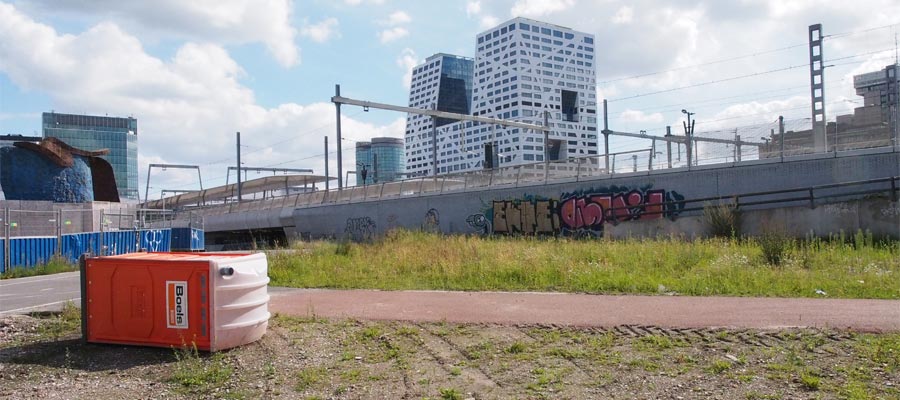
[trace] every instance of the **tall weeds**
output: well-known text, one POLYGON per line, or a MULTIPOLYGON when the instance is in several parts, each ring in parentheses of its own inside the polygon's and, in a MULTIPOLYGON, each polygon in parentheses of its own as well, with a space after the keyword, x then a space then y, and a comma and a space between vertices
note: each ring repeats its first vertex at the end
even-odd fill
POLYGON ((710 234, 715 237, 728 238, 735 238, 741 236, 742 223, 741 214, 735 205, 727 203, 721 203, 719 204, 708 204, 704 206, 703 213, 703 219, 707 226, 710 234))

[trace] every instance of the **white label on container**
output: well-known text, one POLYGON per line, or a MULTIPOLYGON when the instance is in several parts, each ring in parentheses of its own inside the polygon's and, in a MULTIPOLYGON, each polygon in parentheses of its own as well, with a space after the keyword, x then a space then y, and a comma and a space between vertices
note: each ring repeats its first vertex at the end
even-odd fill
POLYGON ((183 329, 188 329, 188 304, 187 281, 166 281, 166 315, 168 328, 183 329))

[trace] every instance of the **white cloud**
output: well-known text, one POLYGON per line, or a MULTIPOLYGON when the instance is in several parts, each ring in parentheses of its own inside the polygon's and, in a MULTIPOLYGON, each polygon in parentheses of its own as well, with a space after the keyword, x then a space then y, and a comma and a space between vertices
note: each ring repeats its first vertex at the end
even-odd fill
POLYGON ((480 20, 480 27, 483 29, 487 29, 495 27, 499 24, 499 19, 495 17, 490 15, 485 15, 487 16, 482 16, 480 20))
POLYGON ((639 110, 630 110, 630 109, 622 112, 619 117, 620 121, 628 123, 628 122, 647 123, 659 123, 663 121, 664 117, 661 113, 657 113, 647 114, 639 110))
MULTIPOLYGON (((62 34, 18 11, 13 5, 0 4, 0 70, 18 87, 39 91, 48 95, 57 111, 120 116, 132 115, 138 120, 141 182, 145 178, 147 162, 201 164, 207 185, 222 183, 226 165, 233 163, 234 131, 242 131, 242 143, 249 146, 244 157, 248 165, 263 166, 278 164, 285 167, 312 167, 321 173, 322 136, 334 133, 334 106, 330 103, 297 104, 289 103, 267 108, 257 104, 253 91, 238 82, 244 71, 221 46, 208 43, 186 43, 179 48, 171 59, 165 60, 147 54, 138 39, 111 23, 100 23, 81 33, 62 34)), ((364 139, 373 135, 402 136, 403 124, 396 121, 386 126, 379 126, 344 117, 342 123, 350 139, 364 139)), ((164 175, 155 187, 170 189, 192 189, 197 187, 192 177, 173 174, 170 181, 164 175)), ((353 151, 346 151, 345 162, 352 162, 353 151)))
POLYGON ((395 11, 385 20, 378 21, 378 24, 386 27, 388 27, 377 34, 377 35, 381 43, 384 44, 400 39, 409 35, 409 31, 406 27, 402 26, 410 23, 412 19, 405 11, 395 11))
POLYGON ((499 23, 499 19, 489 14, 484 13, 481 2, 480 0, 471 0, 466 3, 466 14, 469 19, 477 19, 481 29, 487 29, 495 27, 499 23))
POLYGON ((386 29, 378 33, 378 36, 381 43, 388 43, 397 40, 406 36, 410 33, 406 28, 400 27, 394 27, 392 28, 386 29))
POLYGON ((616 13, 612 18, 612 22, 615 24, 625 24, 633 22, 633 14, 634 12, 632 7, 626 6, 622 6, 616 13))
POLYGON ((511 15, 515 17, 519 16, 532 17, 538 17, 566 10, 572 7, 576 4, 576 0, 518 0, 513 6, 511 10, 511 15))
POLYGON ((403 81, 403 85, 407 90, 410 88, 413 68, 421 63, 416 54, 411 48, 404 48, 401 52, 396 61, 396 64, 404 70, 403 81))
POLYGON ((703 130, 718 129, 739 125, 746 122, 748 117, 754 120, 767 121, 774 121, 781 115, 785 115, 785 111, 795 110, 799 108, 803 112, 810 105, 810 100, 808 96, 794 96, 786 99, 769 101, 765 102, 755 101, 732 105, 718 112, 708 119, 709 122, 703 122, 701 118, 697 123, 699 131, 702 122, 703 130))
POLYGON ((481 4, 479 0, 471 0, 466 3, 466 13, 468 17, 472 17, 481 13, 481 4))
POLYGON ((338 30, 339 21, 335 18, 328 18, 316 24, 307 24, 300 29, 300 35, 309 38, 318 43, 323 43, 331 39, 340 37, 340 33, 338 30))
POLYGON ((46 12, 65 11, 84 14, 93 18, 99 17, 129 27, 129 31, 139 31, 155 36, 194 40, 223 44, 263 43, 275 59, 283 66, 290 67, 300 63, 300 50, 294 42, 297 31, 291 24, 292 4, 290 0, 200 0, 184 1, 176 0, 136 1, 102 0, 85 1, 77 0, 39 0, 39 4, 46 12))
POLYGON ((404 11, 396 11, 390 15, 387 20, 380 22, 384 25, 389 26, 395 26, 403 24, 407 24, 411 22, 412 18, 404 11))

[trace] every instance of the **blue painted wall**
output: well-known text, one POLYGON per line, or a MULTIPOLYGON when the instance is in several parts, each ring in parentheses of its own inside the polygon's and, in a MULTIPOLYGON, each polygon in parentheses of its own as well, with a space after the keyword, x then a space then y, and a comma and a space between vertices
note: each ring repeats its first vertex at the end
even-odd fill
POLYGON ((56 252, 57 246, 57 237, 26 237, 24 238, 10 238, 10 265, 13 266, 31 267, 48 262, 56 252))
MULTIPOLYGON (((136 231, 93 232, 61 235, 61 256, 71 263, 77 263, 80 254, 89 253, 95 255, 101 254, 101 246, 106 248, 105 255, 116 255, 136 252, 142 249, 153 252, 166 252, 172 250, 172 229, 153 229, 136 231)), ((19 267, 32 268, 47 262, 57 253, 57 237, 24 237, 10 239, 10 265, 14 268, 19 267)), ((196 233, 192 235, 190 228, 174 228, 187 230, 188 245, 197 247, 189 250, 203 250, 203 231, 194 229, 196 233), (192 240, 196 235, 199 240, 192 240)), ((0 260, 3 260, 3 240, 0 240, 0 260)), ((0 262, 0 273, 5 272, 4 262, 0 262)))

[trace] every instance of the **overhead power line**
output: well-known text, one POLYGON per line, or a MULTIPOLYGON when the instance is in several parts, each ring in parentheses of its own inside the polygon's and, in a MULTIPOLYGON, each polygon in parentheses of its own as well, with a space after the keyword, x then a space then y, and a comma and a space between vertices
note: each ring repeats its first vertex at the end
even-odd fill
MULTIPOLYGON (((805 63, 764 71, 742 75, 719 79, 683 86, 629 96, 613 99, 609 99, 608 102, 612 102, 626 100, 659 94, 672 92, 685 89, 698 87, 732 81, 747 78, 759 76, 801 68, 809 67, 809 63, 805 63)), ((826 60, 825 62, 829 62, 847 59, 889 51, 890 49, 879 50, 826 60)), ((845 63, 828 66, 830 67, 847 64, 845 63)))
MULTIPOLYGON (((598 82, 598 86, 604 85, 625 80, 636 79, 668 73, 703 67, 713 65, 756 57, 767 54, 775 53, 801 47, 805 47, 809 43, 800 43, 787 46, 755 52, 696 64, 651 72, 616 78, 598 82)), ((900 26, 900 23, 881 26, 852 31, 843 32, 825 36, 826 41, 840 38, 878 30, 900 26)))
POLYGON ((598 83, 598 85, 604 85, 625 80, 635 79, 658 75, 671 72, 675 72, 690 69, 729 62, 748 58, 757 57, 761 55, 768 54, 805 46, 808 44, 803 43, 784 47, 768 50, 722 59, 712 61, 664 70, 612 79, 604 81, 598 83))

